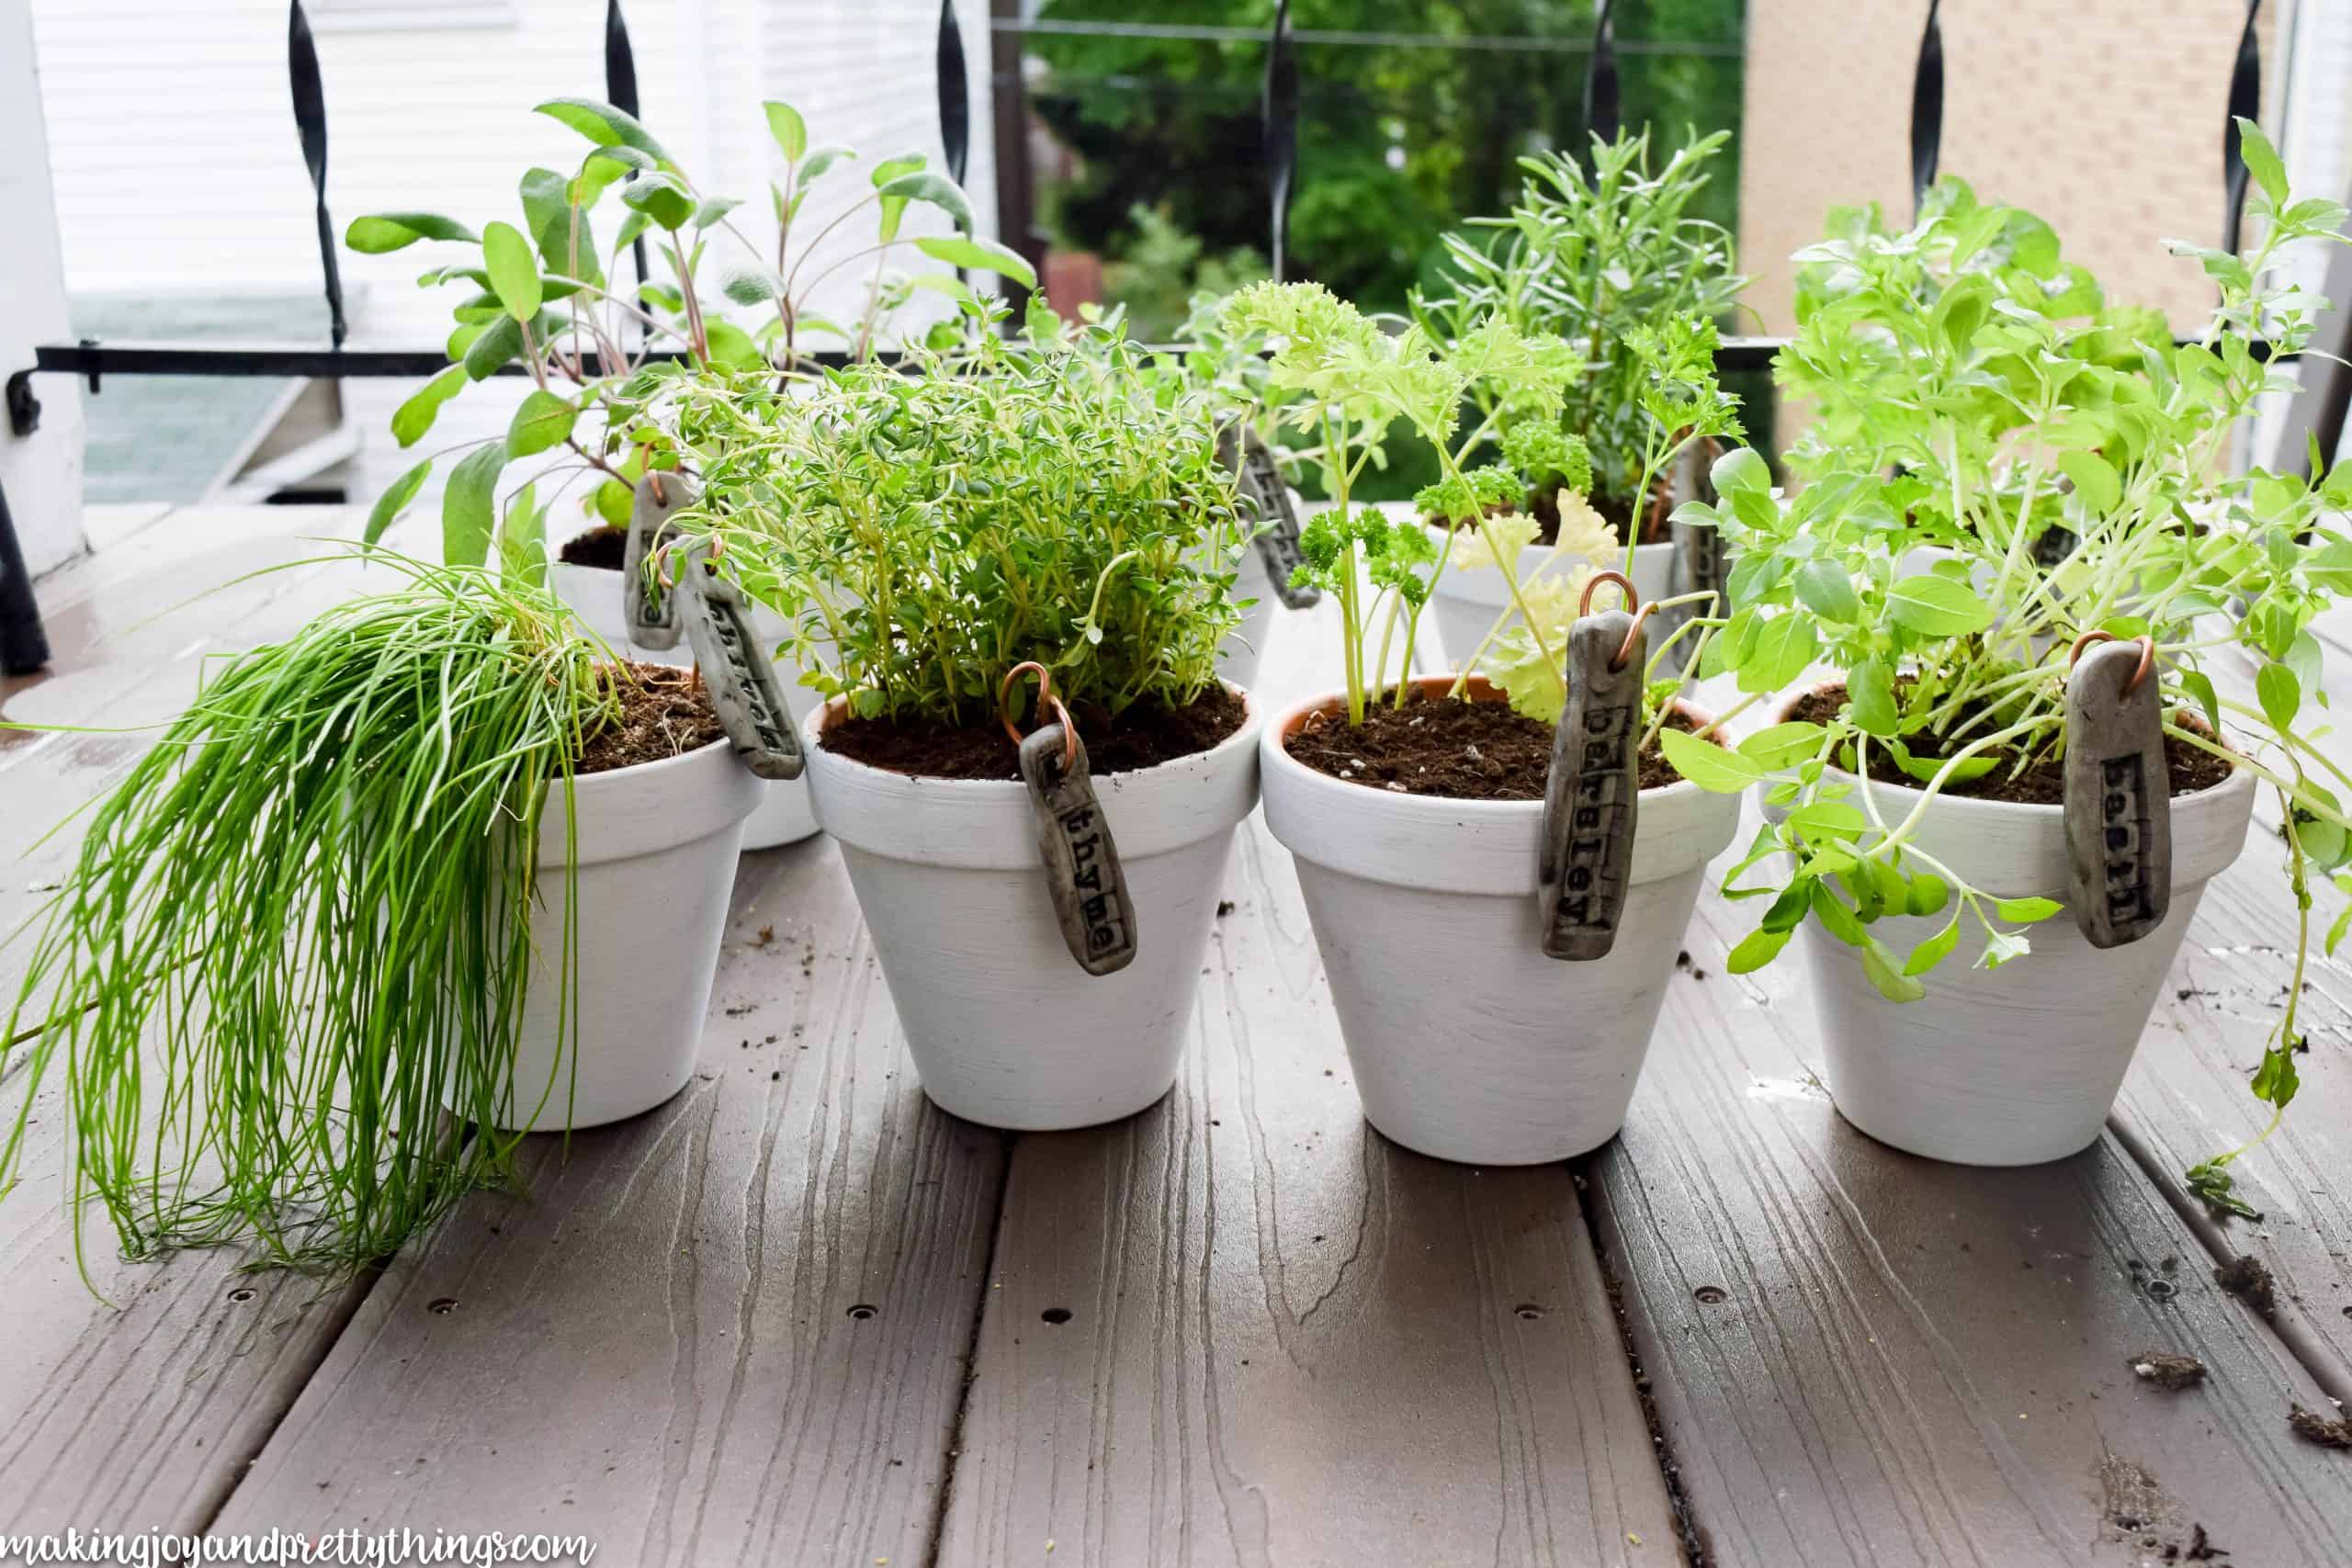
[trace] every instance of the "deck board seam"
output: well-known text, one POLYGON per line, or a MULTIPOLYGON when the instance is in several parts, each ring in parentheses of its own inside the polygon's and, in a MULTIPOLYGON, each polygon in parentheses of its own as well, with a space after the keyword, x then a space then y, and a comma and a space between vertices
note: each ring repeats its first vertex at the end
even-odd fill
MULTIPOLYGON (((2203 1205, 2170 1179, 2155 1149, 2119 1110, 2108 1118, 2108 1132, 2218 1265, 2236 1259, 2239 1252, 2203 1205)), ((2279 1311, 2267 1316, 2233 1295, 2230 1299, 2237 1310, 2251 1318, 2297 1362, 2329 1397, 2352 1409, 2352 1368, 2295 1313, 2279 1311)))
POLYGON ((964 1367, 955 1412, 948 1427, 944 1468, 933 1507, 922 1568, 939 1568, 944 1552, 949 1518, 956 1490, 962 1477, 966 1431, 978 1371, 978 1350, 992 1292, 989 1282, 999 1275, 1000 1253, 1012 1191, 1011 1174, 1022 1134, 1016 1132, 978 1128, 994 1135, 1001 1148, 1000 1175, 995 1207, 986 1247, 986 1271, 976 1295, 963 1349, 964 1367))

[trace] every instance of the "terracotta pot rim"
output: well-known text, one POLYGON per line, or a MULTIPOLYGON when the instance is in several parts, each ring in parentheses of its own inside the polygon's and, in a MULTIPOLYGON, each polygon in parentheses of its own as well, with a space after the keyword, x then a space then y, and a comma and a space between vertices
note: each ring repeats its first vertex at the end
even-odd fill
MULTIPOLYGON (((1345 692, 1327 692, 1301 700, 1272 717, 1268 726, 1268 759, 1275 765, 1396 803, 1418 803, 1420 807, 1489 815, 1542 812, 1543 800, 1478 800, 1441 795, 1400 795, 1353 781, 1333 778, 1290 757, 1287 743, 1313 713, 1342 710, 1347 700, 1345 692)), ((1671 784, 1638 790, 1639 799, 1658 799, 1707 793, 1687 779, 1679 779, 1671 784)), ((1470 701, 1498 704, 1509 700, 1487 678, 1476 672, 1469 677, 1470 701)), ((1679 697, 1674 705, 1702 727, 1702 735, 1715 728, 1716 716, 1679 697)), ((1448 686, 1458 677, 1454 672, 1411 677, 1413 684, 1424 691, 1448 686)))

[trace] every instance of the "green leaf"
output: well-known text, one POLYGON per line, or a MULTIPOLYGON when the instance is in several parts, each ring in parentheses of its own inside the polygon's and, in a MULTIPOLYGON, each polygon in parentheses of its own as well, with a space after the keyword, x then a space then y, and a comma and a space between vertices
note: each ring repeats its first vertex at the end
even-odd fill
POLYGON ((2275 208, 2283 208, 2290 199, 2290 187, 2283 163, 2265 133, 2254 120, 2242 117, 2233 117, 2240 137, 2240 152, 2249 173, 2275 208))
POLYGON ((783 297, 785 285, 777 273, 766 267, 746 265, 731 269, 723 279, 720 289, 726 298, 737 304, 748 307, 757 307, 769 304, 783 297))
POLYGON ((1795 765, 1816 754, 1825 731, 1820 725, 1801 721, 1791 721, 1770 726, 1740 740, 1737 750, 1769 772, 1795 765))
POLYGON ((878 186, 878 192, 885 203, 916 201, 937 208, 948 215, 959 231, 969 236, 974 231, 974 220, 965 195, 951 180, 934 172, 921 170, 898 175, 878 186))
POLYGON ((630 487, 616 480, 608 479, 599 483, 594 496, 595 513, 605 523, 616 527, 627 527, 630 522, 633 504, 633 493, 630 487))
POLYGON ((1959 918, 1956 913, 1939 931, 1917 945, 1902 967, 1902 974, 1906 976, 1916 976, 1926 973, 1942 962, 1955 949, 1959 936, 1959 918))
POLYGON ((374 546, 390 526, 413 501, 433 468, 434 458, 428 457, 402 474, 380 496, 370 512, 363 535, 363 544, 374 546))
POLYGON ((534 167, 521 178, 519 193, 528 229, 547 271, 594 281, 601 276, 596 264, 598 252, 585 212, 575 214, 570 186, 553 170, 534 167), (576 264, 573 259, 575 220, 578 226, 576 264))
POLYGON ((501 577, 509 583, 544 590, 548 576, 544 512, 536 504, 535 485, 526 484, 509 508, 498 534, 501 577))
POLYGON ((695 212, 694 226, 698 231, 709 228, 722 220, 741 203, 733 198, 709 198, 701 203, 695 212))
POLYGON ((2177 675, 2185 690, 2197 699, 2214 735, 2222 734, 2218 694, 2211 680, 2200 671, 2182 669, 2177 675))
POLYGON ((1826 883, 1815 882, 1810 898, 1811 909, 1824 929, 1836 939, 1849 945, 1860 947, 1872 942, 1854 910, 1845 904, 1826 883))
POLYGON ((465 226, 441 215, 420 212, 399 212, 366 216, 354 220, 346 229, 345 243, 350 249, 362 254, 374 254, 394 252, 425 239, 473 243, 478 237, 465 226))
POLYGON ((413 446, 433 425, 441 406, 469 383, 463 366, 451 366, 430 379, 427 383, 396 410, 390 426, 398 445, 403 448, 413 446))
POLYGON ((2288 1107, 2299 1090, 2300 1081, 2293 1057, 2297 1039, 2288 1038, 2267 1050, 2251 1083, 2252 1094, 2282 1111, 2288 1107))
POLYGON ((1916 917, 1929 917, 1946 908, 1951 898, 1951 886, 1941 877, 1930 873, 1921 872, 1911 877, 1905 897, 1905 912, 1916 917))
POLYGON ((1035 288, 1036 282, 1035 271, 1019 253, 996 241, 980 236, 921 237, 914 243, 925 254, 960 267, 991 271, 1024 288, 1035 288))
POLYGON ((2225 1168, 2230 1156, 2200 1162, 2184 1174, 2189 1191, 2217 1212, 2253 1221, 2264 1218, 2262 1212, 2255 1209, 2234 1192, 2233 1178, 2225 1168))
POLYGON ((468 378, 478 381, 485 378, 519 355, 523 348, 521 324, 511 316, 502 315, 499 319, 478 332, 462 350, 462 365, 468 378))
POLYGON ((1860 619, 1860 604, 1845 567, 1830 558, 1815 558, 1799 567, 1792 582, 1798 598, 1809 608, 1826 619, 1841 624, 1852 624, 1860 619))
POLYGON ((560 445, 571 434, 580 411, 568 400, 548 390, 536 388, 526 395, 511 422, 505 443, 510 459, 529 457, 560 445))
POLYGON ((1708 481, 1719 495, 1729 496, 1743 491, 1769 493, 1771 487, 1770 465, 1757 452, 1746 447, 1736 447, 1720 456, 1711 467, 1708 481))
POLYGON ((1814 888, 1817 886, 1816 880, 1809 876, 1800 875, 1779 893, 1759 922, 1763 929, 1783 932, 1792 931, 1802 923, 1810 908, 1814 888))
POLYGON ((802 116, 792 107, 780 101, 767 100, 762 106, 772 135, 788 163, 798 163, 807 150, 807 130, 802 116))
POLYGON ((1893 697, 1893 674, 1885 663, 1873 658, 1856 666, 1849 677, 1848 687, 1852 720, 1865 733, 1883 738, 1893 737, 1899 727, 1899 715, 1893 697))
POLYGON ((1760 623, 1742 656, 1736 686, 1744 694, 1773 692, 1795 680, 1812 663, 1819 647, 1818 635, 1811 620, 1800 615, 1783 614, 1760 623))
POLYGON ((472 452, 453 469, 445 490, 443 503, 443 550, 445 564, 455 566, 481 566, 486 561, 492 539, 495 486, 508 457, 503 442, 493 442, 472 452))
POLYGON ((1968 586, 1951 578, 1923 574, 1904 578, 1888 592, 1887 613, 1897 625, 1926 637, 1943 638, 1962 637, 1984 630, 1992 624, 1993 613, 1968 586))
POLYGON ((766 357, 749 333, 732 322, 714 320, 706 322, 706 331, 711 362, 736 370, 755 370, 767 366, 766 357))
POLYGON ((1766 965, 1786 946, 1792 934, 1792 930, 1773 931, 1758 929, 1744 938, 1731 949, 1726 958, 1726 969, 1733 974, 1748 974, 1766 965))
POLYGON ((667 153, 637 119, 613 106, 596 100, 567 97, 550 100, 536 106, 535 112, 549 116, 582 135, 598 148, 617 144, 632 148, 663 164, 671 162, 667 153))
POLYGON ((2292 670, 2283 663, 2265 664, 2257 672, 2256 682, 2257 699, 2264 713, 2275 731, 2283 734, 2290 731, 2301 701, 2301 685, 2292 670))
POLYGON ((526 322, 536 316, 544 299, 540 279, 532 246, 518 230, 502 221, 493 221, 485 227, 482 243, 486 269, 502 305, 517 322, 526 322))
POLYGON ((622 188, 621 198, 624 204, 666 231, 673 232, 694 220, 698 207, 681 180, 670 173, 659 170, 641 175, 639 178, 622 188))
POLYGON ((2046 919, 2059 913, 2064 907, 2059 903, 2043 897, 2024 897, 1998 900, 1995 907, 2000 919, 2017 923, 2028 924, 2046 919))
POLYGON ((810 185, 838 164, 855 161, 858 155, 854 149, 836 145, 828 145, 812 151, 799 170, 797 182, 798 193, 804 193, 810 185))
POLYGON ((2115 469, 2103 458, 2093 453, 2082 451, 2067 451, 2058 455, 2058 465, 2073 483, 2075 491, 2094 517, 2103 517, 2119 506, 2121 496, 2120 480, 2115 469))
POLYGON ((1668 760, 1683 778, 1712 793, 1737 794, 1764 777, 1765 770, 1754 760, 1737 751, 1731 751, 1686 731, 1666 727, 1659 731, 1658 739, 1668 760))
POLYGON ((1883 996, 1891 1001, 1903 1003, 1919 1000, 1926 993, 1924 985, 1916 978, 1899 971, 1894 962, 1894 953, 1881 942, 1871 937, 1862 948, 1861 960, 1866 974, 1883 996))

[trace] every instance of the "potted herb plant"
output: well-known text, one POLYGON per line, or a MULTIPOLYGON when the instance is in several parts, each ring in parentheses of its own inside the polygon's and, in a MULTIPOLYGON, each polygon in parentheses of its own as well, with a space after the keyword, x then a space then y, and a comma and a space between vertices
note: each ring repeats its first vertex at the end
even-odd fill
MULTIPOLYGON (((16 1082, 28 1110, 51 1071, 62 1070, 77 1140, 77 1196, 102 1199, 132 1257, 181 1246, 253 1242, 266 1262, 341 1273, 383 1258, 472 1188, 510 1179, 522 1131, 595 1124, 642 1112, 676 1093, 690 1077, 712 983, 742 823, 759 802, 759 781, 739 762, 693 672, 604 663, 537 583, 378 554, 404 581, 328 610, 287 638, 227 660, 126 781, 95 808, 76 865, 47 906, 6 1032, 30 1057, 16 1082)), ((0 1149, 0 1190, 19 1158, 26 1121, 19 1110, 0 1149)))
MULTIPOLYGON (((1438 342, 1419 327, 1391 337, 1317 285, 1261 286, 1242 292, 1230 307, 1238 324, 1268 333, 1274 384, 1303 394, 1285 417, 1314 431, 1333 504, 1306 526, 1302 574, 1336 598, 1341 614, 1341 686, 1272 716, 1261 746, 1268 827, 1292 852, 1367 1118, 1388 1138, 1434 1156, 1491 1165, 1559 1160, 1605 1143, 1622 1123, 1706 863, 1733 835, 1737 805, 1676 778, 1655 739, 1666 726, 1711 727, 1660 680, 1634 620, 1605 657, 1625 697, 1603 747, 1618 763, 1605 805, 1631 826, 1626 860, 1609 874, 1623 890, 1606 954, 1573 964, 1548 955, 1550 918, 1541 909, 1549 787, 1567 698, 1562 636, 1592 595, 1589 566, 1509 586, 1529 652, 1487 674, 1408 678, 1420 615, 1451 555, 1478 549, 1503 562, 1534 533, 1532 519, 1487 512, 1487 500, 1524 493, 1525 473, 1461 466, 1485 434, 1458 428, 1464 399, 1480 391, 1541 416, 1556 411, 1574 362, 1550 341, 1489 318, 1438 342), (1388 432, 1402 423, 1438 452, 1442 475, 1423 507, 1463 525, 1439 536, 1353 502, 1354 483, 1388 432)), ((1728 406, 1713 387, 1711 330, 1685 318, 1679 349, 1650 332, 1645 351, 1701 378, 1674 395, 1680 423, 1727 423, 1728 406)), ((1585 717, 1566 721, 1571 747, 1583 746, 1585 717)))
MULTIPOLYGON (((870 356, 919 290, 974 302, 972 288, 955 272, 901 273, 888 264, 909 251, 954 267, 992 270, 1028 287, 1035 276, 1016 252, 974 233, 969 204, 956 185, 912 153, 872 164, 868 190, 823 225, 800 220, 811 190, 857 166, 857 153, 842 146, 811 146, 802 115, 782 101, 762 106, 784 170, 770 192, 773 221, 758 235, 738 201, 701 192, 643 125, 610 105, 564 98, 537 106, 591 145, 574 173, 533 167, 519 181, 519 225, 498 220, 475 231, 438 213, 373 214, 352 222, 345 240, 355 250, 379 254, 428 240, 466 246, 464 258, 424 273, 421 286, 468 285, 447 347, 452 364, 394 412, 392 433, 404 448, 428 434, 442 406, 473 383, 519 361, 533 381, 503 437, 472 444, 449 473, 443 498, 444 558, 453 565, 480 564, 491 546, 501 486, 518 464, 537 464, 520 495, 586 478, 589 529, 560 542, 549 571, 557 592, 605 646, 639 661, 692 665, 692 651, 624 615, 628 585, 628 531, 639 478, 692 466, 670 425, 678 389, 688 382, 779 391, 814 372, 817 345, 835 344, 855 359, 870 356), (854 321, 837 322, 810 310, 812 291, 846 269, 865 279, 865 305, 854 321), (955 234, 913 236, 901 232, 908 209, 918 203, 947 214, 955 234), (594 225, 599 207, 620 209, 608 244, 599 247, 594 225), (646 254, 657 255, 667 276, 643 274, 646 254)), ((804 781, 774 781, 744 839, 749 849, 787 842, 815 831, 804 781)), ((368 532, 370 543, 417 494, 442 452, 402 474, 379 502, 368 532)), ((779 686, 804 711, 814 704, 797 667, 779 666, 779 686)), ((783 628, 770 617, 753 629, 774 649, 783 628)))
MULTIPOLYGON (((1796 699, 1772 731, 1781 767, 1735 755, 1692 777, 1716 790, 1762 786, 1770 818, 1726 891, 1769 903, 1728 966, 1751 971, 1796 941, 1809 959, 1832 1094, 1848 1120, 1877 1138, 1935 1158, 2013 1165, 2065 1156, 2097 1139, 2205 882, 2240 852, 2257 788, 2277 793, 2301 967, 2310 948, 2312 886, 2346 863, 2346 819, 2310 728, 2324 694, 2312 621, 2352 579, 2352 544, 2332 519, 2352 497, 2352 477, 2225 471, 2227 444, 2279 378, 2258 345, 2291 352, 2307 343, 2317 301, 2266 275, 2284 246, 2335 234, 2346 212, 2330 201, 2290 201, 2278 157, 2255 126, 2240 121, 2262 238, 2245 257, 2187 245, 2220 290, 2220 306, 2198 340, 2106 364, 2054 313, 1994 307, 1986 288, 1962 276, 1925 317, 1868 310, 1893 339, 1838 350, 1826 320, 1807 355, 1815 367, 1851 354, 1901 397, 1881 401, 1849 468, 1826 440, 1811 486, 1778 495, 1759 464, 1735 457, 1715 468, 1720 504, 1682 509, 1737 543, 1733 612, 1708 660, 1768 687, 1824 659, 1844 678, 1796 699), (1915 530, 1876 494, 1891 459, 1947 502, 1936 524, 1950 556, 1924 573, 1905 569, 1915 530), (2033 440, 2000 440, 1968 410, 1984 388, 2000 387, 2033 440), (2249 701, 2216 682, 2207 660, 2232 647, 2261 661, 2249 701), (2032 546, 2053 525, 2078 541, 2054 568, 2036 568, 2032 546)), ((1915 241, 1858 237, 1842 250, 1849 296, 1905 287, 1915 241)), ((2297 1089, 2299 984, 2268 1040, 2252 1089, 2281 1113, 2297 1089)), ((2199 1196, 2230 1208, 2232 1151, 2188 1173, 2199 1196)))
MULTIPOLYGON (((1653 174, 1646 131, 1594 140, 1586 164, 1559 152, 1524 157, 1521 197, 1506 218, 1476 219, 1444 240, 1447 255, 1439 293, 1416 292, 1412 313, 1435 337, 1451 337, 1490 317, 1565 341, 1579 363, 1555 414, 1516 407, 1498 390, 1473 390, 1508 465, 1525 479, 1526 491, 1488 502, 1532 517, 1538 531, 1518 557, 1521 571, 1552 570, 1555 552, 1597 567, 1620 563, 1646 604, 1688 587, 1677 577, 1668 518, 1678 479, 1687 479, 1690 465, 1651 463, 1651 446, 1661 439, 1642 404, 1649 372, 1631 346, 1637 333, 1680 315, 1713 321, 1731 311, 1747 280, 1734 272, 1730 235, 1690 211, 1729 133, 1720 131, 1680 147, 1653 174)), ((1495 572, 1445 573, 1431 591, 1437 630, 1449 660, 1467 668, 1481 634, 1513 604, 1495 572)), ((1431 527, 1450 526, 1444 518, 1421 511, 1431 527)))
POLYGON ((786 621, 786 647, 827 700, 806 726, 814 810, 843 856, 924 1089, 947 1111, 993 1126, 1040 1129, 1089 1125, 1136 1112, 1164 1096, 1177 1071, 1232 834, 1257 799, 1254 704, 1216 678, 1219 645, 1238 623, 1230 561, 1245 533, 1206 400, 1168 393, 1124 342, 1013 344, 983 334, 954 355, 918 351, 907 370, 851 366, 800 398, 769 404, 764 434, 730 401, 712 413, 739 423, 703 464, 704 493, 681 522, 710 538, 728 572, 786 621))

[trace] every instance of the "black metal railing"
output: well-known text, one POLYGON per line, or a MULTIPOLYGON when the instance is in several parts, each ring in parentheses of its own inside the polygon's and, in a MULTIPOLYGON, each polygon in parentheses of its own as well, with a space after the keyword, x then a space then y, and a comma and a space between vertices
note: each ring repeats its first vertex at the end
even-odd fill
MULTIPOLYGON (((104 343, 95 340, 36 346, 33 367, 15 368, 5 384, 10 429, 21 437, 38 426, 40 411, 30 379, 36 373, 79 375, 95 394, 106 375, 420 379, 447 368, 447 355, 439 349, 349 349, 336 237, 327 202, 328 121, 318 54, 301 0, 288 0, 288 74, 296 129, 313 189, 322 279, 331 323, 328 346, 104 343)), ((1262 34, 1268 57, 1261 102, 1271 259, 1274 276, 1285 274, 1290 199, 1298 170, 1299 78, 1296 51, 1301 45, 1393 41, 1375 36, 1295 29, 1287 0, 1276 0, 1271 25, 1262 34)), ((1030 229, 1030 188, 1020 64, 1023 33, 1053 28, 1022 20, 1017 0, 991 0, 991 72, 1001 238, 1039 263, 1043 253, 1030 229)), ((2256 118, 2260 101, 2259 0, 2249 0, 2228 87, 2223 144, 2226 208, 2222 231, 2223 245, 2235 249, 2247 181, 2234 117, 2256 118)), ((1936 175, 1944 108, 1944 64, 1938 0, 1929 0, 1914 69, 1910 131, 1914 201, 1922 197, 1936 175)), ((946 169, 960 184, 969 163, 970 108, 963 39, 953 0, 942 0, 937 30, 935 94, 946 169)), ((16 674, 39 667, 47 651, 4 499, 0 497, 0 666, 16 674)), ((1587 54, 1582 99, 1587 125, 1600 135, 1614 135, 1622 121, 1620 51, 1660 47, 1618 40, 1611 0, 1600 0, 1589 42, 1557 44, 1587 54)), ((639 113, 636 62, 620 0, 607 0, 605 22, 605 96, 632 116, 639 113)), ((1765 368, 1784 340, 1736 336, 1724 341, 1717 366, 1724 374, 1765 368)), ((2345 398, 2330 398, 2313 432, 2329 453, 2343 434, 2345 398)), ((1084 28, 1149 29, 1150 24, 1089 24, 1084 28)), ((1235 28, 1159 29, 1229 37, 1235 28)), ((635 253, 639 279, 647 276, 642 239, 635 253)), ((1524 47, 1548 40, 1468 40, 1524 47)), ((1432 46, 1467 47, 1462 39, 1431 39, 1432 46)))

